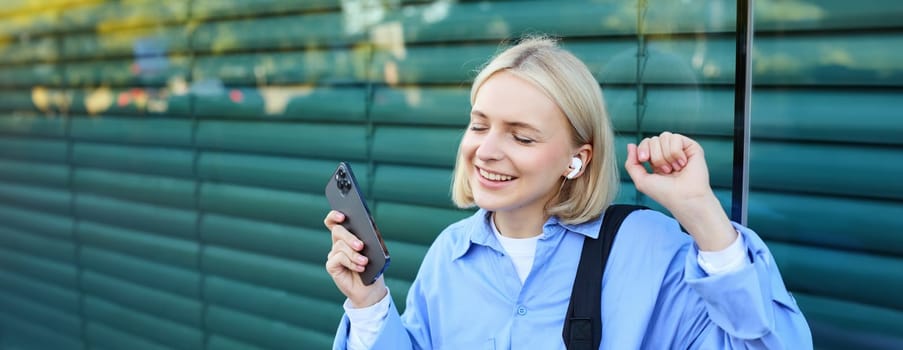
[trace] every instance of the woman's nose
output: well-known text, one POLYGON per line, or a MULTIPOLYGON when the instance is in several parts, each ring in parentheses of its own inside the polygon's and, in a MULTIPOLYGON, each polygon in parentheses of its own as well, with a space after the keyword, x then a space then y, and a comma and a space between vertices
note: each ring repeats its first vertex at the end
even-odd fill
POLYGON ((489 134, 485 135, 479 141, 476 152, 476 157, 483 161, 500 160, 505 156, 502 147, 502 140, 500 136, 490 132, 489 134))

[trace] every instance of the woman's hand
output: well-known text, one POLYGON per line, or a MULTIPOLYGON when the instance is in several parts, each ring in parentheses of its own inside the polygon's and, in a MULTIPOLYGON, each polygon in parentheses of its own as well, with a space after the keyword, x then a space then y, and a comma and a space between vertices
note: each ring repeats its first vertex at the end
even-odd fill
POLYGON ((364 285, 359 273, 363 271, 368 262, 366 257, 359 253, 364 247, 363 242, 352 234, 340 224, 346 219, 343 213, 336 211, 330 211, 324 220, 325 226, 330 230, 332 238, 332 248, 329 253, 326 264, 326 269, 334 281, 339 290, 347 297, 354 308, 363 308, 377 303, 388 293, 382 275, 371 285, 364 285))
POLYGON ((629 144, 627 159, 625 166, 637 189, 668 209, 689 232, 702 250, 713 251, 724 249, 733 242, 737 235, 712 190, 709 181, 709 175, 702 147, 695 141, 683 135, 664 132, 660 135, 642 140, 639 145, 629 144), (654 172, 648 173, 642 163, 649 163, 654 172))
POLYGON ((703 150, 700 145, 693 140, 685 136, 664 131, 661 135, 645 139, 637 146, 629 143, 627 161, 625 165, 628 173, 634 182, 638 190, 650 197, 670 210, 675 209, 689 201, 703 198, 713 194, 709 182, 709 176, 703 150), (648 173, 642 163, 650 163, 653 173, 648 173))

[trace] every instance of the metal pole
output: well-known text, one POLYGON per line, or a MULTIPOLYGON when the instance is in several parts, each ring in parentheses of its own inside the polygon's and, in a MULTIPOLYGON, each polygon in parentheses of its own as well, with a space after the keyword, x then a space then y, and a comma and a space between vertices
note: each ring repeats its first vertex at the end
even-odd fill
POLYGON ((731 219, 743 225, 747 225, 747 210, 749 183, 748 177, 750 134, 750 108, 751 80, 750 60, 753 37, 753 0, 738 0, 736 18, 736 54, 735 77, 734 116, 734 140, 732 190, 731 219))

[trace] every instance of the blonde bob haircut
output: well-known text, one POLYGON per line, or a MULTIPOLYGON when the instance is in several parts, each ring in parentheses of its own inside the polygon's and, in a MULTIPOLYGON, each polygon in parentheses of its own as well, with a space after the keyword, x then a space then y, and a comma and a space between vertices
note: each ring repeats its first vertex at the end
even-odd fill
MULTIPOLYGON (((585 166, 584 174, 574 179, 564 181, 557 195, 546 204, 546 215, 557 216, 562 222, 570 224, 581 223, 597 218, 614 199, 617 194, 619 182, 613 130, 605 108, 600 86, 584 63, 567 51, 559 47, 554 39, 543 37, 529 37, 523 39, 517 44, 503 51, 488 62, 477 75, 471 89, 470 100, 472 105, 480 88, 495 72, 506 71, 534 84, 556 103, 568 119, 574 148, 588 143, 593 148, 592 157, 585 166)), ((473 207, 475 204, 464 161, 459 147, 452 186, 452 200, 460 208, 473 207)))

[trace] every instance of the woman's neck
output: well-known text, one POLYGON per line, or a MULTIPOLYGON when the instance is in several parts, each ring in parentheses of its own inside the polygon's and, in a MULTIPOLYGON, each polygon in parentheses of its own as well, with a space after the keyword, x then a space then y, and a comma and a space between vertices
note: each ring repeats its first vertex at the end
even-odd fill
POLYGON ((502 236, 513 238, 527 238, 534 237, 542 233, 543 226, 548 219, 548 215, 544 213, 532 213, 524 211, 500 211, 492 214, 497 229, 502 236))

